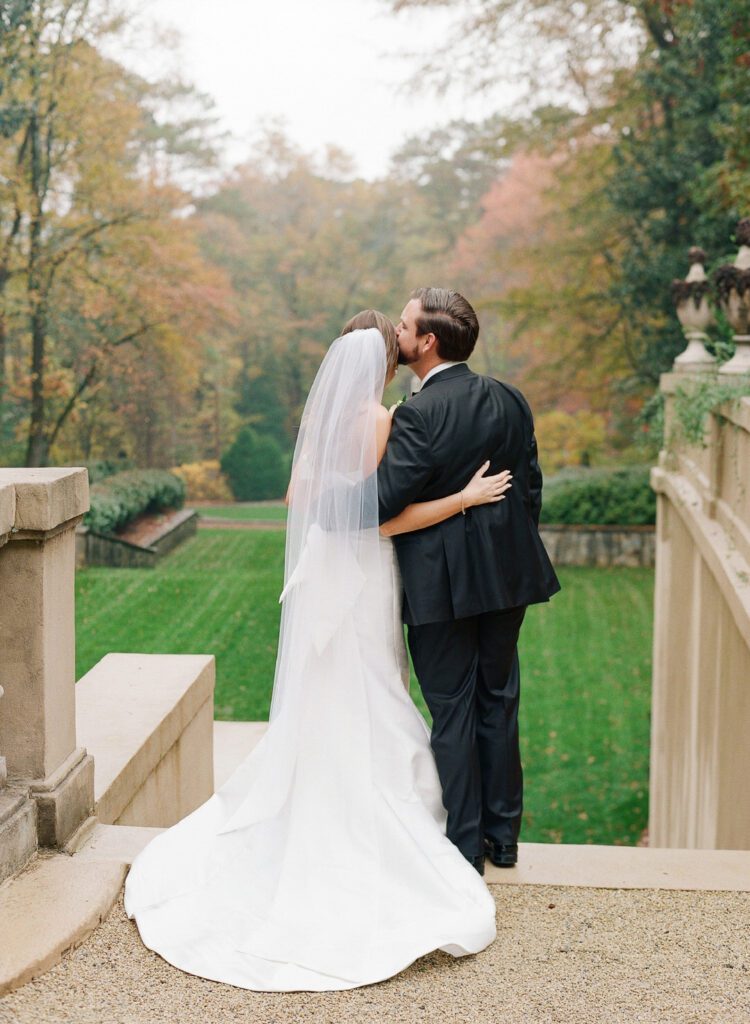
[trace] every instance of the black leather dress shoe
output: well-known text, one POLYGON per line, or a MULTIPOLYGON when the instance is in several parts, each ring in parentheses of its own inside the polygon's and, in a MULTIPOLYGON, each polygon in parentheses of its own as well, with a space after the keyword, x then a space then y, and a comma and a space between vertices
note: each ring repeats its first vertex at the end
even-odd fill
POLYGON ((485 855, 483 854, 479 856, 474 858, 470 861, 481 876, 484 876, 485 870, 485 855))
POLYGON ((518 848, 517 844, 499 844, 490 839, 485 838, 485 847, 487 855, 495 866, 502 867, 511 867, 516 865, 518 857, 518 848))

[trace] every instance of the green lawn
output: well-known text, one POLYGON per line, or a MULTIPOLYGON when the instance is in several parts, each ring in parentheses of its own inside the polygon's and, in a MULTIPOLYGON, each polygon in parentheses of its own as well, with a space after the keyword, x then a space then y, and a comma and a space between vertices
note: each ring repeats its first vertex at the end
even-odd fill
POLYGON ((198 512, 202 515, 240 521, 286 521, 287 515, 287 508, 283 503, 273 504, 242 504, 238 503, 213 506, 198 507, 198 512))
MULTIPOLYGON (((564 589, 548 604, 529 608, 521 635, 522 692, 521 726, 526 800, 523 841, 635 843, 647 822, 650 676, 653 570, 643 569, 567 569, 558 571, 564 589)), ((224 719, 255 720, 267 718, 274 668, 284 550, 284 533, 203 529, 152 570, 90 568, 77 573, 77 670, 79 677, 108 651, 214 653, 217 659, 216 717, 224 719)), ((425 708, 415 684, 413 692, 420 707, 425 708)))

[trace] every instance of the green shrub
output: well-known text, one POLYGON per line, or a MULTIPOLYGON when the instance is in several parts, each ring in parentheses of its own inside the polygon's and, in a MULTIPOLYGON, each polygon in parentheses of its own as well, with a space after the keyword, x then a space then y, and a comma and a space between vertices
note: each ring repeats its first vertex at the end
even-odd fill
POLYGON ((89 483, 93 484, 119 473, 133 468, 132 461, 125 459, 98 459, 85 464, 88 471, 89 483))
POLYGON ((141 470, 133 469, 109 476, 92 485, 90 489, 91 508, 84 518, 84 523, 92 530, 103 533, 111 533, 121 528, 141 514, 157 512, 169 508, 179 508, 184 504, 185 486, 183 481, 168 471, 151 469, 141 470))
POLYGON ((656 509, 656 497, 649 484, 649 467, 634 466, 618 469, 599 469, 581 470, 551 478, 543 487, 541 521, 545 524, 590 525, 649 525, 655 523, 656 509))
POLYGON ((241 501, 276 499, 284 495, 287 484, 287 461, 279 444, 270 436, 258 434, 249 427, 244 427, 239 432, 234 442, 221 458, 221 470, 227 477, 235 499, 241 501))

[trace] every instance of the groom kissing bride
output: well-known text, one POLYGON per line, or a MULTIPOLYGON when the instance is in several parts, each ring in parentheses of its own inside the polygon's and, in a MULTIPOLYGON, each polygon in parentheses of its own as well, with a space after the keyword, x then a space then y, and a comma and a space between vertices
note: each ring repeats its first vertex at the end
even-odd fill
POLYGON ((458 957, 482 951, 495 937, 495 904, 483 880, 485 852, 497 866, 515 865, 522 808, 522 774, 518 743, 519 669, 517 642, 527 605, 548 600, 560 587, 538 533, 542 485, 531 411, 517 388, 473 372, 466 364, 478 337, 478 321, 467 299, 444 288, 421 288, 412 294, 396 327, 385 315, 369 309, 351 319, 323 358, 303 411, 287 498, 289 507, 280 633, 269 725, 261 741, 210 800, 150 843, 136 858, 126 881, 125 906, 147 946, 184 971, 260 992, 341 990, 385 980, 436 948, 458 957), (390 413, 380 403, 399 363, 408 365, 421 381, 420 391, 390 413), (415 671, 432 719, 431 731, 409 696, 404 622, 415 671))

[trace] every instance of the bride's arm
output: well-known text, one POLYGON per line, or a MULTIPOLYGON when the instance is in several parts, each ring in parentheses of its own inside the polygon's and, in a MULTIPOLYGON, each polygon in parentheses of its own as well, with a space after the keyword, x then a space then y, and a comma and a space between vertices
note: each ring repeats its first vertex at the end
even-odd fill
POLYGON ((443 521, 473 506, 504 500, 504 492, 510 488, 512 476, 508 470, 492 476, 484 476, 490 464, 488 460, 475 474, 464 489, 446 497, 429 501, 414 503, 408 506, 398 515, 380 526, 380 533, 386 537, 422 529, 443 521))
MULTIPOLYGON (((489 466, 489 460, 475 474, 463 490, 446 497, 429 501, 412 503, 396 516, 380 525, 380 533, 385 536, 392 536, 425 528, 443 521, 473 506, 504 500, 504 494, 511 486, 511 475, 508 470, 489 477, 483 476, 489 466)), ((376 430, 377 458, 379 463, 384 455, 391 428, 394 407, 389 411, 379 405, 376 415, 376 430)))

